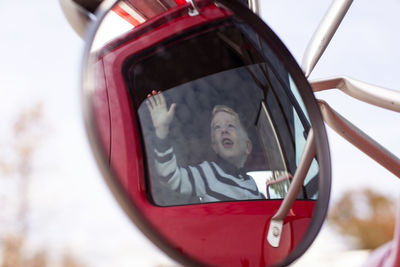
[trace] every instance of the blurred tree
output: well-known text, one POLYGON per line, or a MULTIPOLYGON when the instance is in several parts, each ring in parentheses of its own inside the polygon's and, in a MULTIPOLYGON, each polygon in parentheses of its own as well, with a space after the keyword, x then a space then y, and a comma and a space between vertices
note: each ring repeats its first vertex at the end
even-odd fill
POLYGON ((12 236, 11 235, 4 238, 3 239, 3 252, 2 267, 18 267, 23 266, 21 251, 22 246, 23 242, 21 238, 20 237, 12 236))
POLYGON ((15 162, 12 169, 17 175, 19 186, 18 196, 20 199, 18 211, 18 221, 20 224, 20 234, 24 236, 27 234, 28 228, 29 202, 29 190, 31 181, 32 167, 35 152, 40 145, 40 142, 45 134, 43 126, 43 108, 41 102, 32 107, 23 111, 19 116, 14 124, 13 130, 14 136, 14 150, 16 154, 15 162))
MULTIPOLYGON (((27 253, 25 248, 26 242, 29 236, 29 214, 32 208, 30 205, 29 195, 35 153, 39 147, 46 132, 46 128, 43 118, 43 105, 39 103, 22 111, 16 119, 12 129, 12 141, 8 144, 10 147, 1 151, 0 158, 0 172, 3 182, 7 178, 15 184, 16 191, 1 197, 1 205, 10 209, 13 203, 17 203, 15 212, 7 213, 7 215, 16 215, 1 220, 0 247, 2 250, 0 261, 1 267, 43 267, 48 266, 47 257, 48 251, 44 249, 40 249, 36 251, 31 255, 27 253)), ((80 267, 84 266, 71 254, 63 254, 61 261, 61 267, 80 267)), ((6 190, 0 193, 5 194, 6 190)))
POLYGON ((394 200, 385 196, 375 192, 370 189, 363 189, 359 191, 347 191, 331 210, 329 215, 328 220, 340 233, 355 239, 357 248, 362 249, 374 249, 389 241, 393 238, 395 222, 396 222, 396 204, 394 200))
POLYGON ((69 253, 65 253, 63 256, 62 261, 62 267, 82 267, 85 265, 83 265, 77 260, 75 256, 69 253))

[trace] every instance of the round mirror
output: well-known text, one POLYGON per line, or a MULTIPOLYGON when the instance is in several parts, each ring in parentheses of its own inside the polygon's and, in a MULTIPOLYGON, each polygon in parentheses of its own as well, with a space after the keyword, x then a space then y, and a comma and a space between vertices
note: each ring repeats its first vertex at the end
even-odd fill
POLYGON ((330 163, 327 139, 320 113, 309 84, 294 59, 277 37, 260 19, 239 2, 229 1, 124 0, 104 2, 87 43, 83 80, 85 120, 91 144, 106 181, 121 205, 134 222, 151 240, 172 257, 186 265, 223 266, 266 266, 287 265, 301 255, 310 245, 316 236, 325 218, 330 193, 330 163))

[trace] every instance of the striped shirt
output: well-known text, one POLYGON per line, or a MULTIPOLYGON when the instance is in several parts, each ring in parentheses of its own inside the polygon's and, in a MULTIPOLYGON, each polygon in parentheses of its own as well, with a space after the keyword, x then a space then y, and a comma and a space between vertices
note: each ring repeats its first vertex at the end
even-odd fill
POLYGON ((259 192, 256 184, 253 178, 243 172, 235 172, 226 167, 229 163, 219 162, 211 162, 205 161, 198 165, 183 167, 178 166, 173 148, 170 146, 164 150, 155 149, 155 169, 162 180, 170 189, 198 200, 197 202, 206 202, 229 201, 241 200, 264 199, 264 196, 259 192), (225 168, 221 167, 225 165, 225 168))

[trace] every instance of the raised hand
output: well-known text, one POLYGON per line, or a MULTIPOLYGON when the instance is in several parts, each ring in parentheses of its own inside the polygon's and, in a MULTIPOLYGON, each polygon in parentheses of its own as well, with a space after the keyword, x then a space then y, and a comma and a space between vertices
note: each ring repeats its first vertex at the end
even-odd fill
POLYGON ((174 116, 176 104, 172 104, 168 110, 165 99, 161 91, 156 92, 154 89, 151 94, 148 94, 146 104, 149 110, 154 128, 155 128, 155 132, 158 138, 163 139, 168 135, 169 131, 169 126, 174 116))

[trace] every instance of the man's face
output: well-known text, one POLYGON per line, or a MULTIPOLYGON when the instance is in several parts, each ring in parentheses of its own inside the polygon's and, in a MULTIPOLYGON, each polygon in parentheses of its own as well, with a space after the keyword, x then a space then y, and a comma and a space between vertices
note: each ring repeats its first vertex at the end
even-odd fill
POLYGON ((221 112, 216 113, 211 123, 211 132, 213 141, 212 146, 215 152, 221 157, 232 164, 239 168, 243 167, 246 160, 251 151, 251 143, 248 139, 246 135, 239 122, 234 115, 228 113, 223 111, 219 111, 221 112))

